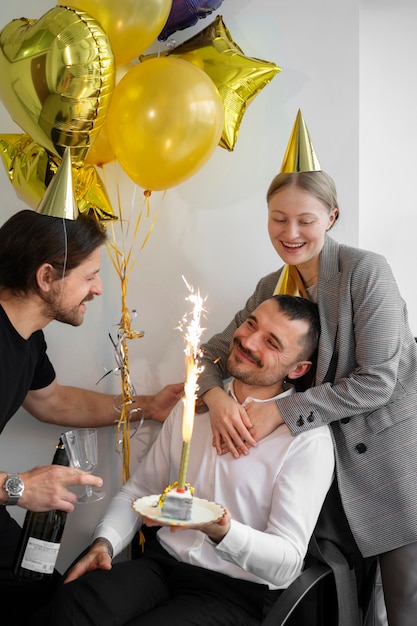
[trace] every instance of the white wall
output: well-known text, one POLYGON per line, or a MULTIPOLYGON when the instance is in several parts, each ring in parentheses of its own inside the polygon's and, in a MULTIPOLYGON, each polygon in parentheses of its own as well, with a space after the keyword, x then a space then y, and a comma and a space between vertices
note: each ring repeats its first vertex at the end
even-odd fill
POLYGON ((415 190, 417 157, 417 126, 416 122, 417 102, 417 84, 415 78, 415 69, 417 58, 417 41, 416 37, 417 5, 413 0, 399 0, 394 3, 387 0, 364 0, 361 16, 360 110, 361 114, 360 137, 360 198, 359 243, 361 247, 372 249, 385 255, 392 267, 402 294, 408 305, 411 328, 417 337, 417 296, 414 273, 416 262, 417 202, 415 190))
MULTIPOLYGON (((283 69, 261 92, 250 105, 244 117, 234 153, 218 148, 208 164, 189 181, 163 194, 153 193, 151 199, 152 211, 159 211, 155 228, 144 250, 140 252, 128 288, 128 307, 138 310, 137 328, 145 330, 145 337, 130 344, 129 351, 131 376, 140 388, 153 393, 166 383, 183 379, 183 339, 175 327, 185 311, 187 294, 181 275, 207 296, 208 313, 205 337, 222 328, 251 292, 259 278, 280 265, 267 237, 265 191, 271 179, 279 170, 298 107, 302 110, 321 164, 337 181, 343 215, 333 235, 338 239, 354 245, 358 242, 359 66, 359 2, 352 0, 225 0, 219 11, 234 39, 247 55, 275 62, 283 69)), ((115 333, 120 316, 120 287, 115 273, 104 251, 102 269, 105 294, 89 305, 84 325, 76 329, 53 323, 46 330, 49 353, 61 382, 94 388, 96 382, 105 371, 115 366, 108 332, 115 333)), ((20 410, 0 437, 0 466, 2 470, 17 471, 50 461, 60 429, 39 424, 20 410)), ((80 507, 69 518, 59 562, 63 568, 85 544, 107 501, 80 507)), ((120 466, 113 451, 114 430, 108 428, 100 432, 101 460, 99 473, 104 477, 107 494, 112 495, 120 483, 120 466)), ((17 17, 38 18, 56 4, 51 0, 14 0, 0 5, 0 27, 17 17)), ((23 206, 0 165, 1 202, 0 223, 23 206)), ((130 208, 134 185, 119 172, 124 211, 130 208)), ((0 107, 0 133, 19 132, 7 111, 0 107)), ((212 16, 174 37, 179 42, 186 40, 212 20, 212 16)), ((110 375, 98 388, 104 391, 118 393, 119 378, 110 375)), ((105 173, 106 184, 113 196, 116 168, 109 166, 105 173)), ((21 520, 24 511, 16 511, 21 520)))

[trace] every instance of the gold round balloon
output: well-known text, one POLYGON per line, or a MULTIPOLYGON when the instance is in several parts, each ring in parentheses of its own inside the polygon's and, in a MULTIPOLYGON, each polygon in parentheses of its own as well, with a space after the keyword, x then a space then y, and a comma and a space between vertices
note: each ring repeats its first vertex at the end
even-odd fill
MULTIPOLYGON (((97 136, 86 157, 86 162, 102 168, 106 164, 115 161, 116 157, 110 144, 107 127, 107 120, 106 120, 97 136)), ((120 81, 126 74, 131 69, 135 66, 133 62, 120 65, 116 65, 115 90, 120 81)))
POLYGON ((173 0, 68 0, 66 6, 85 11, 99 21, 109 38, 117 65, 131 61, 142 53, 152 44, 163 28, 169 16, 173 0))
POLYGON ((118 161, 124 170, 133 181, 146 190, 154 191, 165 190, 182 182, 198 171, 208 160, 217 146, 221 135, 223 120, 223 107, 216 87, 206 73, 183 59, 171 58, 156 58, 140 64, 129 71, 116 87, 109 111, 107 127, 111 146, 118 161))
POLYGON ((63 7, 55 7, 37 20, 22 18, 13 20, 4 27, 0 34, 0 97, 12 118, 33 140, 55 155, 62 157, 66 147, 70 146, 73 164, 81 164, 91 144, 105 121, 114 87, 115 67, 113 54, 108 37, 98 22, 86 13, 63 7))

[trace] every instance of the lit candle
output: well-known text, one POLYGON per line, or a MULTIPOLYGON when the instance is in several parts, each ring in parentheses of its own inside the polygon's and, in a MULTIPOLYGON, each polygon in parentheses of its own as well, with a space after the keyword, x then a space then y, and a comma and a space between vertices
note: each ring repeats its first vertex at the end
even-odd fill
POLYGON ((203 331, 200 325, 201 316, 204 311, 203 303, 204 302, 199 293, 195 293, 183 277, 184 280, 191 294, 185 299, 192 303, 193 307, 191 320, 185 315, 180 325, 180 329, 185 329, 185 339, 186 345, 185 349, 186 377, 183 402, 184 403, 182 425, 182 435, 183 443, 179 474, 177 491, 185 492, 186 479, 191 441, 194 423, 196 395, 198 387, 198 375, 202 372, 198 362, 199 348, 200 339, 203 331))

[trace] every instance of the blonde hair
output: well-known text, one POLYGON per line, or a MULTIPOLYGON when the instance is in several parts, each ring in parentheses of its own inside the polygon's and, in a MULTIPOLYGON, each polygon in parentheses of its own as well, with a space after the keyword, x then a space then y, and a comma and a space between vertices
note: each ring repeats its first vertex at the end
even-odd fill
POLYGON ((337 210, 336 220, 338 218, 339 208, 338 204, 336 187, 332 178, 325 171, 314 171, 310 172, 280 173, 274 177, 267 191, 266 198, 268 205, 270 200, 275 194, 284 189, 294 187, 306 192, 318 199, 321 203, 325 205, 330 213, 335 207, 337 210))

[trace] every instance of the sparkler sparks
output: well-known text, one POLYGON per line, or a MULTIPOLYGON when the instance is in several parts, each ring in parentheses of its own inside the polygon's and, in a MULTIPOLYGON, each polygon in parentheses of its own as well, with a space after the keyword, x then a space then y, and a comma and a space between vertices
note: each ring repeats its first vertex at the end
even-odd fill
POLYGON ((200 351, 200 341, 202 334, 205 329, 200 325, 202 315, 206 312, 204 306, 205 299, 189 285, 183 275, 182 277, 189 291, 189 295, 185 299, 193 305, 191 312, 185 314, 180 323, 179 329, 184 332, 185 348, 186 379, 184 387, 182 433, 183 445, 177 490, 182 491, 185 489, 190 444, 193 430, 194 423, 196 394, 198 390, 198 377, 203 368, 199 363, 200 351))

